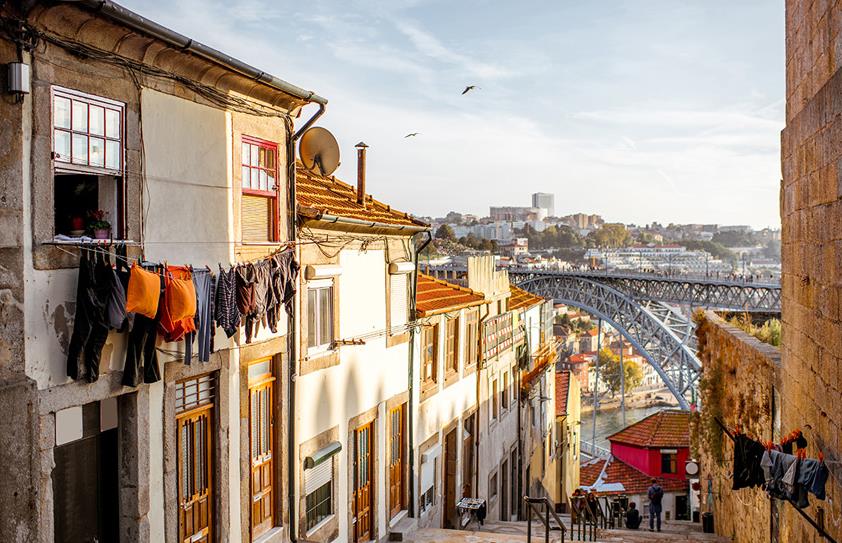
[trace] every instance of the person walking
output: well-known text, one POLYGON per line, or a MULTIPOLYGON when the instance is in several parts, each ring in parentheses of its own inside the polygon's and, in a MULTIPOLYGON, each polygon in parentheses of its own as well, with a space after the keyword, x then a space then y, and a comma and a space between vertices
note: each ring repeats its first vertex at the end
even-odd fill
POLYGON ((653 478, 651 481, 652 483, 647 492, 650 505, 649 510, 650 514, 649 519, 649 531, 654 532, 657 524, 657 531, 661 532, 661 519, 662 505, 663 491, 662 487, 658 484, 657 480, 653 478))

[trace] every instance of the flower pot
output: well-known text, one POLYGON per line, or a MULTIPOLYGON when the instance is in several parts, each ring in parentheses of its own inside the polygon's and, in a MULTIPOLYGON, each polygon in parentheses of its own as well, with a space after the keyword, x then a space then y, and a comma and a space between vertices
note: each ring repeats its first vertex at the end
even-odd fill
POLYGON ((110 237, 110 229, 95 229, 94 232, 94 238, 97 239, 109 239, 110 237))

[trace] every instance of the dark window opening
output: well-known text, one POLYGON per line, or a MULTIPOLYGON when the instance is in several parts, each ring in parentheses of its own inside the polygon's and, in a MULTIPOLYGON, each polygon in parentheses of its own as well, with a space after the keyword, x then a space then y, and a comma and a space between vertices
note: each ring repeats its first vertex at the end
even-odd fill
POLYGON ((54 451, 55 465, 53 473, 54 517, 54 539, 56 543, 73 543, 91 541, 119 541, 119 483, 118 460, 118 428, 100 431, 100 406, 99 401, 83 406, 83 438, 56 447, 54 451))
POLYGON ((106 175, 76 174, 57 174, 54 179, 54 233, 75 237, 83 235, 94 237, 97 230, 107 230, 109 238, 122 239, 124 234, 122 219, 123 193, 122 178, 106 175))
POLYGON ((661 472, 665 474, 672 474, 677 473, 676 462, 676 455, 672 453, 661 453, 661 472))

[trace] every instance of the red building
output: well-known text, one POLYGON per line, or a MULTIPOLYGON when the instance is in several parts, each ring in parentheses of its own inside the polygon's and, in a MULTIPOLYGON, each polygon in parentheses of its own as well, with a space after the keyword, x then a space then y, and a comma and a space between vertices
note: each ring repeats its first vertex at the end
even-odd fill
POLYGON ((685 480, 685 464, 689 457, 689 412, 677 410, 662 410, 608 437, 611 444, 611 452, 614 457, 652 477, 685 480))

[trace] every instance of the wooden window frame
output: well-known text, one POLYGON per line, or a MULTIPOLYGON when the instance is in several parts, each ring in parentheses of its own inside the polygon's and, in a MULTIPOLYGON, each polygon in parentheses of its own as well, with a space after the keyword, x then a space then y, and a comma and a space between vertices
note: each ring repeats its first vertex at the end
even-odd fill
POLYGON ((336 298, 335 293, 336 285, 333 278, 308 281, 306 286, 307 302, 307 311, 308 333, 305 339, 305 343, 307 347, 307 356, 312 358, 329 352, 334 349, 336 337, 336 321, 335 317, 336 307, 336 298), (324 319, 328 319, 331 330, 331 336, 330 341, 319 343, 315 345, 310 345, 310 312, 314 312, 317 321, 316 326, 317 331, 321 328, 321 324, 324 319), (316 298, 318 308, 314 307, 310 302, 309 295, 311 291, 322 290, 329 290, 329 298, 331 306, 329 314, 325 315, 318 296, 316 298))
POLYGON ((464 339, 463 343, 464 351, 464 359, 463 366, 466 371, 476 368, 479 358, 479 332, 480 328, 479 321, 479 311, 476 309, 471 309, 465 312, 464 319, 465 323, 464 328, 464 339))
MULTIPOLYGON (((266 198, 272 201, 271 212, 271 218, 272 224, 268 226, 271 238, 264 242, 253 240, 241 239, 243 244, 255 244, 280 241, 280 201, 281 183, 279 177, 279 165, 280 157, 278 151, 278 143, 246 135, 241 135, 240 168, 240 189, 241 195, 256 196, 266 198), (274 168, 267 168, 256 165, 246 164, 243 148, 247 145, 274 152, 274 168), (258 177, 261 172, 267 173, 267 184, 269 174, 274 173, 274 187, 266 190, 251 188, 251 175, 253 170, 258 170, 258 177), (243 168, 249 168, 250 175, 248 187, 243 177, 243 168)), ((242 239, 242 205, 241 205, 240 219, 242 239)), ((248 154, 250 161, 251 153, 248 154)))
POLYGON ((438 384, 438 376, 439 324, 432 324, 434 325, 423 326, 421 336, 421 372, 422 388, 432 387, 438 384))
POLYGON ((491 418, 492 422, 498 420, 500 416, 500 403, 498 379, 496 377, 491 380, 491 393, 490 395, 492 403, 491 414, 491 418))
POLYGON ((445 376, 446 380, 451 377, 458 375, 459 369, 460 329, 460 317, 445 320, 445 376))

